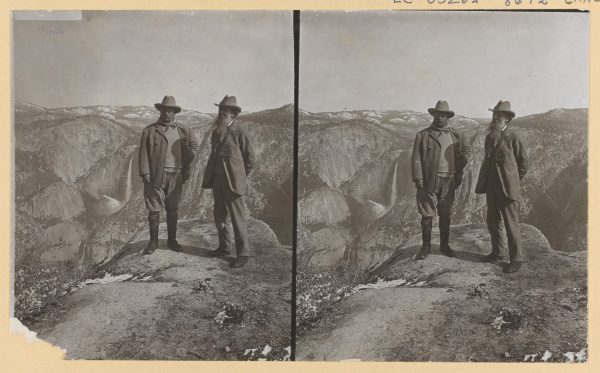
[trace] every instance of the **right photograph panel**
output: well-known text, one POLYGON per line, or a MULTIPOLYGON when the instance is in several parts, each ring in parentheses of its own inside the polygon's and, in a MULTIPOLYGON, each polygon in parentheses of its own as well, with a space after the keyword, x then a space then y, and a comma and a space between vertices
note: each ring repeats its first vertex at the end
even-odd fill
POLYGON ((300 29, 299 98, 297 320, 296 360, 434 361, 461 362, 583 362, 587 360, 587 275, 589 14, 585 12, 437 12, 384 11, 380 12, 302 12, 300 29))

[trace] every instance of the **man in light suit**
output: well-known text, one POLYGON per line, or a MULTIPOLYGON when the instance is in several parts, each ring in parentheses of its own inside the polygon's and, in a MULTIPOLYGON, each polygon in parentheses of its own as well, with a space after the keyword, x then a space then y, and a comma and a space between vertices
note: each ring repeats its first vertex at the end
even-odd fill
POLYGON ((243 198, 247 190, 247 178, 254 167, 255 159, 254 151, 245 127, 236 122, 235 118, 241 111, 241 107, 237 105, 236 96, 225 96, 218 105, 219 109, 211 139, 211 153, 208 160, 202 185, 203 188, 212 188, 214 203, 214 220, 218 231, 219 247, 214 251, 213 256, 224 256, 228 254, 231 247, 231 237, 226 224, 227 217, 229 214, 233 227, 237 257, 230 265, 234 268, 243 267, 251 254, 247 234, 244 203, 243 198))

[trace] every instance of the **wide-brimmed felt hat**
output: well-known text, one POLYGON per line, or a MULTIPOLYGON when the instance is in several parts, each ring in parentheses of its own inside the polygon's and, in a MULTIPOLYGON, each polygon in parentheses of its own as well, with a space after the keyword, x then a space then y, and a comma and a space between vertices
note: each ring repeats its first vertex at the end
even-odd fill
POLYGON ((240 106, 237 105, 237 100, 235 96, 232 96, 226 95, 219 104, 214 103, 216 106, 221 107, 227 107, 232 108, 235 110, 236 114, 239 114, 242 110, 240 106))
POLYGON ((436 113, 443 112, 448 114, 450 118, 454 116, 456 114, 448 108, 450 107, 446 101, 439 100, 436 104, 435 108, 429 108, 428 111, 431 115, 435 115, 436 113))
POLYGON ((511 110, 510 102, 508 101, 503 101, 501 99, 493 109, 488 109, 493 112, 503 112, 509 114, 511 117, 511 119, 515 117, 516 113, 511 110))
POLYGON ((155 107, 160 111, 165 110, 163 109, 169 108, 174 109, 177 114, 181 111, 181 107, 177 106, 176 103, 175 98, 172 96, 165 96, 162 101, 162 103, 155 103, 155 107))

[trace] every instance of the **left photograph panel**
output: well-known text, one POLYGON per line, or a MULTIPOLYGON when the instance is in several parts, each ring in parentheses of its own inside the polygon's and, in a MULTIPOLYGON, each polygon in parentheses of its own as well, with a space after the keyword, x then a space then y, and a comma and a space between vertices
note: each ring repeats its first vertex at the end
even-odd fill
POLYGON ((13 157, 14 165, 12 326, 37 333, 38 337, 66 351, 65 359, 156 360, 290 360, 291 329, 294 54, 292 12, 124 11, 13 12, 13 157))

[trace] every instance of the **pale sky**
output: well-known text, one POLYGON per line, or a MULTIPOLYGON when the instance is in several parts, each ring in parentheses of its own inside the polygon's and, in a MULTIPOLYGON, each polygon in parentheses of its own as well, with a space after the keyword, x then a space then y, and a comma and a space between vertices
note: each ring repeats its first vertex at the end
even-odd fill
POLYGON ((84 12, 82 21, 14 21, 14 98, 49 107, 96 105, 151 105, 162 100, 164 95, 174 95, 179 106, 204 112, 216 112, 214 103, 220 101, 225 94, 237 96, 239 105, 246 111, 255 111, 279 107, 293 102, 293 51, 292 12, 183 12, 96 11, 84 12))
POLYGON ((439 99, 446 100, 457 114, 472 117, 489 117, 489 109, 499 100, 509 100, 518 116, 543 112, 557 107, 570 108, 588 107, 588 63, 589 35, 588 13, 494 12, 435 12, 384 11, 380 12, 301 12, 300 107, 313 112, 364 109, 410 109, 424 112, 439 99))

